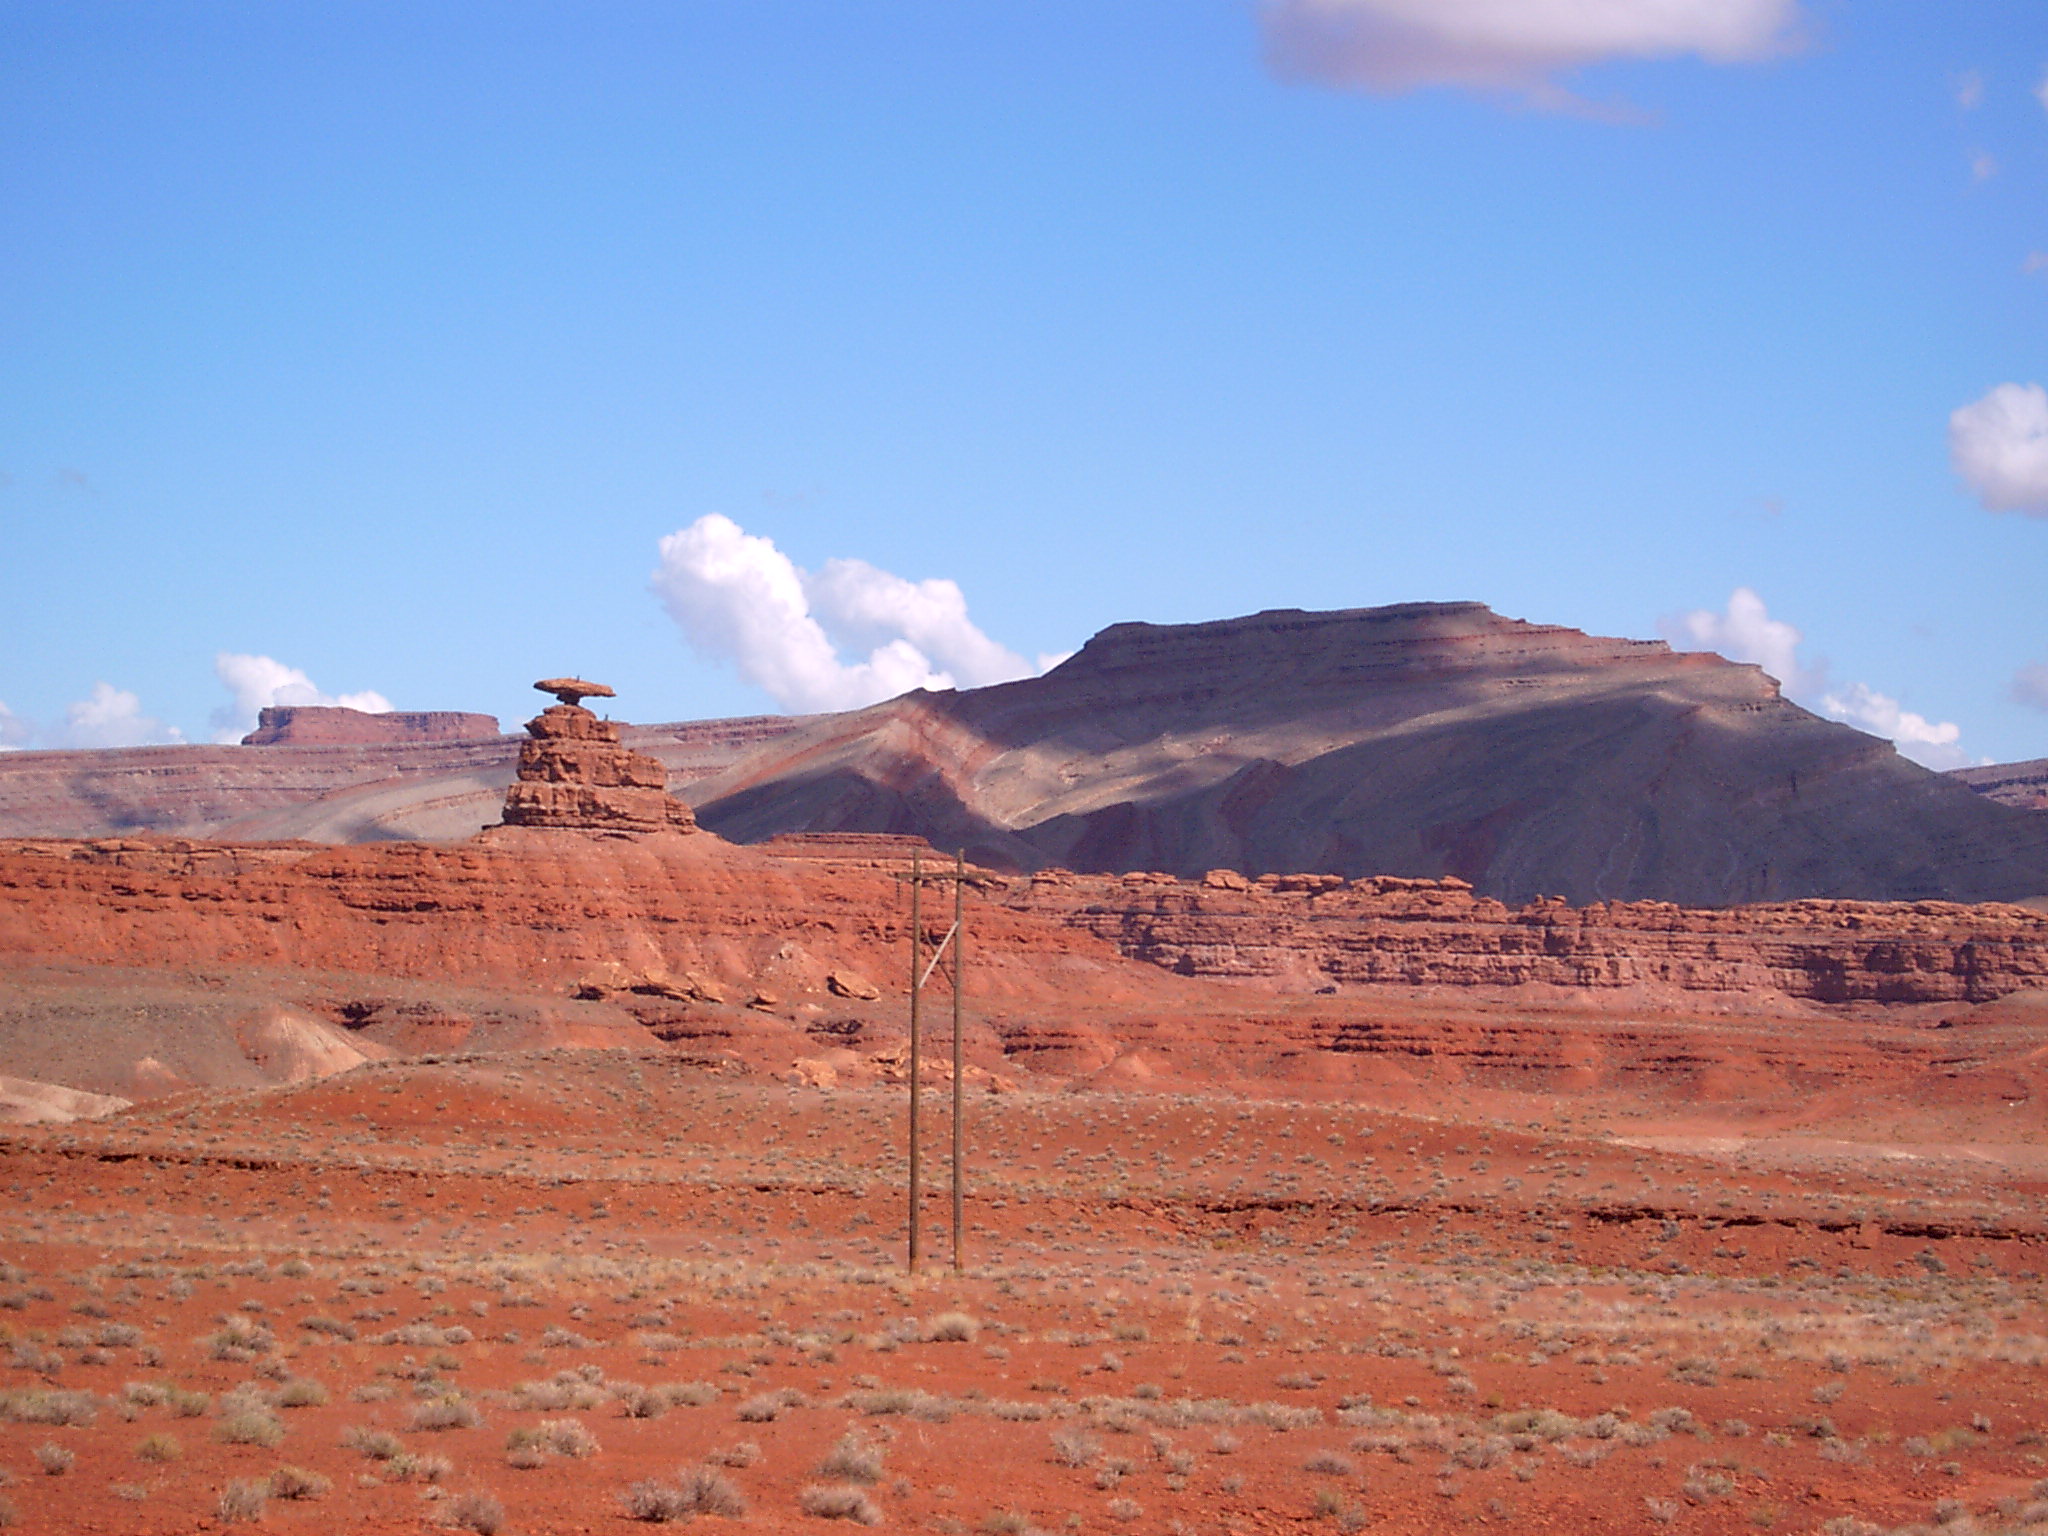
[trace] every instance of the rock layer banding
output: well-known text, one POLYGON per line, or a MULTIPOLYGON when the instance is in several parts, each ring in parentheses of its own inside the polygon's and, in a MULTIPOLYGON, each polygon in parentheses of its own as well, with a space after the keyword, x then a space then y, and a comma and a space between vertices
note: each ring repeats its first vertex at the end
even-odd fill
POLYGON ((695 831, 696 821, 688 806, 667 793, 667 769, 660 759, 622 746, 617 724, 601 719, 576 701, 583 697, 613 695, 610 688, 576 679, 548 679, 534 686, 561 699, 525 725, 529 739, 521 745, 515 782, 507 789, 503 819, 506 826, 628 834, 695 831))

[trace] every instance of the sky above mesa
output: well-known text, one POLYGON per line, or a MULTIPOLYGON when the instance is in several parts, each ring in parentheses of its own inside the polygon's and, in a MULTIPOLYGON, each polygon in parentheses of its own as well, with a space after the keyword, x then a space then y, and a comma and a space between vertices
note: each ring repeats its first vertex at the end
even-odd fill
POLYGON ((234 739, 266 702, 534 713, 533 678, 574 672, 615 686, 617 717, 648 721, 852 707, 916 686, 972 686, 1041 671, 1107 624, 1475 598, 1512 617, 1711 649, 1765 666, 1795 698, 1939 766, 2048 756, 2048 17, 2040 0, 716 0, 299 5, 0 3, 0 746, 37 748, 234 739))

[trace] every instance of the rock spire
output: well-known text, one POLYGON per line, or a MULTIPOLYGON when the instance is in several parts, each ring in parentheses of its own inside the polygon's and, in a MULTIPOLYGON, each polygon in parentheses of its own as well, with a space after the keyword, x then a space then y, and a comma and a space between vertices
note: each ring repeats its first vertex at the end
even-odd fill
POLYGON ((509 826, 625 833, 694 832, 697 823, 689 807, 666 792, 666 767, 658 758, 623 747, 616 724, 603 720, 576 702, 582 697, 614 697, 611 688, 581 680, 556 678, 537 682, 536 688, 562 699, 525 724, 529 739, 521 744, 516 781, 507 790, 503 820, 509 826))

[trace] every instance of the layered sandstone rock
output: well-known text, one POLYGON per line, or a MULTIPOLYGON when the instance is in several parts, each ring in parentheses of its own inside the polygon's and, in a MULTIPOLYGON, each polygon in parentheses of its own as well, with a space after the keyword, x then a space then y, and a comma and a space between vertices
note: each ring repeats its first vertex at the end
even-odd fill
POLYGON ((1974 791, 2000 803, 2031 810, 2048 811, 2048 758, 1950 770, 1950 776, 1970 786, 1974 791))
POLYGON ((348 708, 325 706, 272 706, 261 709, 257 728, 242 738, 243 746, 302 745, 348 745, 494 741, 501 735, 497 718, 488 714, 448 711, 371 713, 348 708))
POLYGON ((575 679, 551 679, 535 686, 562 699, 525 725, 530 738, 521 745, 516 780, 505 793, 504 825, 613 833, 690 832, 697 826, 689 807, 667 793, 667 770, 659 758, 629 749, 621 743, 618 725, 601 719, 575 701, 583 696, 610 696, 611 689, 575 679))
POLYGON ((1375 877, 1354 881, 1318 874, 1247 878, 1219 869, 1194 882, 1152 872, 1105 878, 1055 870, 1037 874, 1008 898, 1018 909, 1046 913, 1114 944, 1126 955, 1187 976, 1229 978, 1297 992, 1372 986, 1510 987, 1534 984, 1598 992, 1632 988, 1760 998, 1774 995, 1827 1003, 1913 1004, 1984 1001, 2048 985, 2048 915, 2007 904, 1881 903, 1816 900, 1721 909, 1688 909, 1661 902, 1599 903, 1580 908, 1546 897, 1516 909, 1475 893, 1465 881, 1375 877))

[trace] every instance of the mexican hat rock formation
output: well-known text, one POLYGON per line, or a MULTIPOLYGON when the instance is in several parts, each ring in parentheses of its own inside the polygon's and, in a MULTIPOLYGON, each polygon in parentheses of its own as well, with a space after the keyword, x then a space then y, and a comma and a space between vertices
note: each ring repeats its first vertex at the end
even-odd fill
POLYGON ((525 724, 529 739, 521 744, 516 780, 507 790, 502 821, 510 826, 629 834, 696 831, 696 821, 689 807, 666 792, 667 769, 660 759, 622 746, 617 724, 600 718, 578 702, 585 697, 615 697, 611 687, 574 678, 550 678, 534 684, 538 690, 554 695, 559 701, 525 724))

